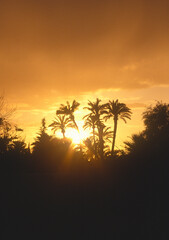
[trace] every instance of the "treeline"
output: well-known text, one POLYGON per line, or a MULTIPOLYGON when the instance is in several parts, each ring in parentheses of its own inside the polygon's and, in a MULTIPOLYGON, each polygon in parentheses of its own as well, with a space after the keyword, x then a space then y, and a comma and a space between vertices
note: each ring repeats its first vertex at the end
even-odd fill
POLYGON ((107 132, 112 131, 108 135, 104 134, 106 128, 106 119, 112 116, 113 122, 121 117, 125 120, 131 118, 131 111, 127 106, 116 101, 109 102, 110 105, 101 105, 101 101, 96 98, 96 102, 89 102, 87 108, 89 113, 85 118, 84 128, 89 127, 91 131, 91 137, 87 140, 88 144, 82 144, 76 148, 70 139, 66 139, 66 126, 79 128, 73 113, 79 105, 75 100, 72 104, 62 105, 56 112, 56 118, 47 126, 44 118, 38 134, 30 149, 19 136, 21 129, 9 123, 7 115, 1 118, 0 152, 1 204, 2 239, 10 239, 15 236, 20 239, 27 237, 35 239, 39 238, 80 239, 111 239, 120 240, 125 238, 136 239, 167 239, 169 211, 168 199, 169 193, 168 187, 169 179, 169 104, 157 102, 155 106, 148 107, 143 114, 143 119, 145 128, 142 132, 131 136, 131 140, 125 143, 125 149, 119 152, 114 149, 115 135, 117 123, 113 125, 113 129, 108 129, 107 132), (46 133, 48 127, 52 127, 54 131, 61 131, 64 138, 57 138, 46 133), (115 116, 108 112, 116 106, 121 106, 119 110, 113 113, 120 113, 115 116), (107 137, 111 133, 111 148, 107 150, 107 137), (123 107, 128 112, 123 114, 123 107))
POLYGON ((66 138, 66 132, 68 128, 75 128, 79 133, 79 128, 75 118, 75 112, 81 104, 74 100, 71 105, 68 101, 66 105, 61 104, 59 109, 56 110, 56 116, 51 124, 47 126, 45 119, 42 119, 40 130, 35 140, 31 145, 27 146, 20 134, 23 130, 10 123, 9 118, 12 114, 14 110, 9 110, 4 113, 3 111, 4 99, 1 97, 0 138, 0 151, 1 165, 4 165, 5 169, 9 169, 13 171, 20 167, 30 171, 30 166, 36 166, 36 170, 40 169, 47 170, 51 169, 56 170, 59 165, 63 165, 66 161, 83 162, 87 165, 97 164, 101 161, 121 160, 128 158, 144 159, 149 157, 151 159, 167 156, 168 152, 169 122, 169 104, 158 102, 154 107, 150 106, 143 113, 143 120, 146 129, 139 134, 135 134, 131 136, 131 140, 125 142, 125 149, 121 150, 115 150, 115 143, 117 132, 117 126, 120 119, 122 119, 126 124, 126 120, 131 118, 132 113, 130 108, 117 100, 109 101, 108 103, 102 104, 100 99, 98 99, 94 102, 88 101, 88 106, 83 109, 88 109, 88 114, 83 116, 84 122, 83 130, 90 129, 90 135, 88 138, 81 140, 80 144, 75 146, 71 139, 66 138), (112 119, 112 128, 107 126, 106 123, 107 119, 112 119), (57 138, 55 134, 58 131, 62 132, 63 138, 57 138), (54 135, 49 135, 47 132, 48 127, 52 129, 54 135))

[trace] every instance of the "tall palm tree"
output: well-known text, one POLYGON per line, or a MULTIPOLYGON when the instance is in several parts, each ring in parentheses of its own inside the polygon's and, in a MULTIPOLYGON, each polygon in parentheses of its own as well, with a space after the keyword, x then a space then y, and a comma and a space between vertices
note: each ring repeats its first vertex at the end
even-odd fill
POLYGON ((102 115, 104 114, 105 104, 100 104, 101 100, 97 98, 95 102, 88 101, 88 107, 83 108, 86 109, 90 111, 91 112, 83 117, 87 119, 90 117, 94 117, 95 119, 95 124, 97 128, 98 132, 99 139, 100 155, 101 159, 103 159, 103 154, 104 156, 103 151, 104 146, 103 135, 103 129, 104 125, 102 121, 102 115))
POLYGON ((84 107, 84 109, 86 109, 90 111, 91 112, 84 117, 85 118, 87 118, 89 116, 95 116, 97 122, 100 121, 101 117, 104 112, 105 106, 105 104, 100 104, 101 100, 97 98, 95 102, 90 102, 92 101, 88 100, 88 107, 84 107))
POLYGON ((105 110, 106 116, 105 115, 104 119, 107 120, 113 117, 114 123, 113 139, 112 144, 112 156, 114 153, 115 144, 117 129, 117 123, 119 118, 123 120, 126 124, 126 119, 131 119, 131 113, 132 115, 131 109, 126 106, 126 104, 118 102, 118 98, 117 100, 109 101, 109 102, 106 106, 106 112, 105 110))
POLYGON ((56 111, 56 114, 63 114, 68 115, 70 120, 71 120, 74 125, 74 128, 77 129, 78 133, 79 131, 79 129, 77 124, 75 120, 74 112, 77 110, 80 104, 81 103, 79 103, 75 100, 74 99, 71 106, 70 104, 67 100, 67 104, 66 105, 62 104, 61 105, 59 109, 59 110, 56 111))
POLYGON ((56 119, 52 122, 54 123, 52 123, 48 126, 53 128, 51 129, 55 132, 54 133, 58 130, 62 130, 61 131, 63 135, 63 138, 65 138, 65 134, 66 128, 70 127, 74 127, 74 126, 70 120, 69 118, 64 115, 63 116, 59 115, 58 115, 54 118, 56 119))
POLYGON ((92 129, 92 133, 93 137, 92 135, 94 147, 95 156, 96 158, 96 132, 95 132, 97 120, 96 121, 96 116, 91 115, 87 115, 89 116, 85 118, 86 117, 82 118, 86 120, 85 121, 83 127, 85 131, 87 128, 92 129))
MULTIPOLYGON (((80 104, 81 103, 79 103, 75 100, 74 99, 71 106, 68 100, 66 104, 67 105, 61 104, 59 110, 56 111, 56 114, 64 114, 69 116, 69 120, 73 123, 71 127, 76 129, 78 132, 79 133, 80 133, 79 128, 75 120, 74 112, 77 110, 80 104)), ((80 151, 83 159, 82 147, 81 146, 81 142, 80 145, 80 151)))

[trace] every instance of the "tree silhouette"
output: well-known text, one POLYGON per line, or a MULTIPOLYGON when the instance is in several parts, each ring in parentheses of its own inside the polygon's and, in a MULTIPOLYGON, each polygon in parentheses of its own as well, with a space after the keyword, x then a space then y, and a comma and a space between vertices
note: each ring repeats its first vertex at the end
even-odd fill
POLYGON ((12 125, 9 121, 5 119, 1 119, 0 128, 0 152, 4 159, 8 151, 12 148, 13 140, 15 140, 17 138, 16 134, 16 130, 14 126, 12 126, 12 125))
POLYGON ((14 125, 13 127, 10 121, 10 118, 14 112, 16 110, 13 108, 9 108, 8 104, 7 103, 5 100, 3 95, 1 95, 0 98, 0 134, 1 138, 3 136, 8 136, 10 131, 14 129, 14 125))
POLYGON ((0 98, 0 126, 3 122, 8 121, 9 121, 9 119, 15 111, 17 109, 9 107, 6 101, 5 100, 4 95, 1 95, 0 98))
MULTIPOLYGON (((71 106, 68 100, 66 105, 62 104, 61 105, 59 109, 59 110, 56 111, 56 114, 63 114, 68 115, 70 120, 73 124, 72 127, 76 129, 78 132, 79 133, 80 133, 79 128, 75 120, 74 112, 77 110, 80 104, 81 103, 79 103, 75 100, 74 99, 71 106)), ((80 142, 80 150, 81 156, 83 156, 81 144, 80 142)))
POLYGON ((128 153, 133 153, 139 156, 144 154, 144 159, 151 155, 151 159, 163 158, 161 157, 168 154, 168 152, 169 132, 169 104, 161 103, 162 102, 157 102, 157 104, 153 107, 151 106, 147 107, 146 111, 143 112, 143 119, 145 127, 145 131, 144 129, 140 134, 136 134, 132 135, 131 140, 132 141, 125 141, 125 147, 128 153))
POLYGON ((94 150, 95 158, 97 157, 96 150, 97 152, 96 147, 96 133, 95 131, 96 127, 97 123, 96 125, 97 121, 96 116, 92 115, 88 115, 87 117, 84 117, 85 120, 83 128, 84 128, 85 131, 87 128, 92 129, 92 135, 94 147, 94 150))
POLYGON ((67 100, 67 104, 66 105, 62 104, 61 105, 59 109, 59 110, 56 111, 56 114, 61 114, 68 115, 70 119, 74 125, 74 129, 75 127, 79 132, 79 129, 77 123, 76 124, 74 113, 78 108, 80 104, 81 103, 79 103, 75 100, 74 99, 71 106, 70 104, 67 100))
MULTIPOLYGON (((108 143, 111 143, 112 141, 113 135, 113 131, 111 131, 111 128, 104 125, 103 126, 102 132, 103 144, 103 148, 104 152, 103 150, 104 156, 105 156, 109 155, 110 151, 110 148, 108 143)), ((97 133, 96 134, 99 138, 99 134, 97 133)))
POLYGON ((52 124, 49 125, 50 128, 51 126, 54 133, 54 135, 57 130, 61 130, 62 134, 63 134, 63 138, 65 138, 65 134, 66 128, 70 127, 73 128, 74 126, 75 125, 71 122, 70 118, 65 116, 66 115, 60 116, 62 115, 57 115, 55 118, 55 119, 52 124))
POLYGON ((143 132, 139 134, 134 134, 130 137, 130 141, 126 141, 124 142, 126 151, 128 152, 126 153, 135 153, 139 154, 143 151, 145 150, 147 143, 146 138, 144 132, 143 132))
POLYGON ((18 159, 26 150, 26 145, 24 141, 18 136, 18 132, 22 132, 23 130, 12 123, 10 118, 15 111, 15 108, 10 108, 5 100, 3 95, 1 95, 0 98, 0 157, 4 159, 9 158, 13 159, 18 159))
POLYGON ((29 149, 30 151, 29 147, 27 147, 25 142, 23 138, 21 137, 20 133, 24 132, 23 131, 23 129, 18 127, 15 124, 14 129, 14 131, 12 139, 11 148, 11 152, 12 150, 13 154, 17 155, 19 157, 23 156, 27 154, 27 156, 30 152, 29 149))
POLYGON ((94 117, 95 119, 95 123, 97 127, 99 140, 100 156, 100 157, 102 160, 104 156, 103 149, 104 147, 103 132, 104 125, 102 119, 102 115, 104 114, 105 104, 100 104, 101 100, 97 98, 95 102, 92 102, 88 100, 88 107, 84 107, 84 109, 86 109, 90 111, 91 112, 83 117, 87 119, 90 117, 94 117))
POLYGON ((114 153, 115 144, 117 129, 117 123, 119 118, 123 120, 126 124, 126 119, 131 119, 131 115, 132 113, 130 109, 130 108, 127 107, 126 104, 118 102, 118 98, 116 101, 109 101, 109 102, 106 106, 106 112, 105 110, 106 116, 105 115, 104 119, 107 120, 113 117, 114 123, 113 139, 112 144, 112 156, 114 153))
POLYGON ((84 145, 83 147, 84 153, 86 156, 86 157, 88 160, 89 161, 96 159, 97 154, 98 156, 97 150, 98 150, 97 146, 97 142, 96 141, 94 145, 93 140, 91 137, 89 137, 83 141, 84 145))
POLYGON ((7 153, 7 152, 10 148, 11 142, 12 140, 13 139, 8 136, 2 136, 4 137, 0 137, 0 154, 1 158, 5 158, 5 156, 7 153))
POLYGON ((44 152, 46 148, 47 149, 48 149, 48 145, 49 145, 52 139, 52 137, 47 134, 46 131, 46 121, 44 117, 42 120, 40 131, 34 142, 32 144, 33 148, 33 152, 39 152, 37 153, 44 152))
POLYGON ((150 106, 149 106, 145 112, 143 112, 143 118, 144 124, 146 128, 146 130, 145 130, 147 135, 151 135, 152 136, 158 134, 158 132, 162 131, 163 129, 167 129, 169 126, 169 104, 163 103, 158 101, 156 105, 154 107, 150 106))

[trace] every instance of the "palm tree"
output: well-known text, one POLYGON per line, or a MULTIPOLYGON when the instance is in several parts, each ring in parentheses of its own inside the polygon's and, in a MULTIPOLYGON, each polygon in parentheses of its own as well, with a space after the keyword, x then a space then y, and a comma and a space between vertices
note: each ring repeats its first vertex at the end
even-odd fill
POLYGON ((84 155, 86 155, 86 156, 89 162, 90 161, 96 159, 96 147, 93 142, 91 137, 88 138, 83 141, 84 145, 83 146, 84 151, 84 155))
POLYGON ((104 119, 107 120, 113 117, 114 123, 113 139, 112 144, 112 155, 114 154, 114 150, 116 137, 117 129, 117 123, 119 118, 123 120, 126 124, 126 119, 131 119, 131 113, 132 115, 131 109, 126 106, 126 104, 118 102, 118 98, 117 100, 109 101, 109 102, 106 106, 106 112, 105 110, 106 116, 105 115, 104 119))
MULTIPOLYGON (((74 113, 78 108, 80 104, 81 103, 79 103, 75 100, 74 99, 71 106, 68 100, 66 105, 62 104, 61 105, 59 109, 59 110, 56 111, 56 114, 64 114, 69 116, 69 120, 73 123, 71 127, 76 129, 78 132, 79 134, 79 129, 77 123, 76 124, 74 113)), ((83 156, 81 144, 80 142, 80 151, 82 156, 83 156)))
POLYGON ((108 127, 104 126, 103 129, 103 136, 104 142, 109 142, 110 143, 113 137, 113 131, 111 131, 111 127, 108 127))
POLYGON ((85 122, 83 127, 85 131, 87 128, 92 129, 93 140, 94 148, 95 156, 96 154, 96 135, 95 131, 96 127, 96 121, 97 123, 96 118, 96 116, 90 115, 87 117, 86 116, 85 122))
POLYGON ((59 109, 59 110, 56 111, 56 114, 63 114, 68 115, 70 120, 71 120, 74 125, 74 129, 75 127, 79 133, 79 129, 77 124, 75 120, 74 113, 78 108, 80 104, 81 103, 79 103, 75 100, 74 99, 71 106, 70 104, 67 100, 67 104, 66 105, 62 104, 61 105, 59 109))
POLYGON ((101 116, 104 114, 105 104, 100 104, 101 100, 97 98, 95 102, 88 101, 88 107, 83 108, 86 109, 90 111, 91 112, 83 117, 87 119, 93 117, 94 117, 95 121, 95 124, 97 127, 99 139, 100 152, 100 156, 102 160, 103 158, 103 150, 104 146, 102 145, 104 145, 103 136, 103 129, 104 125, 102 121, 101 116))
POLYGON ((101 116, 104 112, 105 106, 105 104, 100 104, 101 100, 97 98, 95 102, 92 102, 88 100, 88 107, 84 107, 84 109, 86 109, 90 111, 91 112, 84 117, 85 118, 87 118, 89 116, 95 116, 96 120, 96 121, 100 121, 101 116))
POLYGON ((58 130, 62 130, 61 131, 63 135, 63 138, 65 138, 65 134, 66 128, 70 127, 74 127, 74 126, 71 122, 69 118, 64 115, 63 116, 59 115, 58 115, 54 118, 56 119, 52 122, 54 123, 52 123, 48 126, 53 128, 52 129, 54 133, 58 130))
MULTIPOLYGON (((110 149, 109 144, 105 144, 107 143, 111 143, 113 136, 113 131, 111 131, 111 127, 106 127, 108 126, 103 125, 102 132, 103 143, 104 155, 108 154, 109 151, 110 153, 110 149)), ((99 135, 97 132, 96 135, 97 136, 99 137, 99 135)))

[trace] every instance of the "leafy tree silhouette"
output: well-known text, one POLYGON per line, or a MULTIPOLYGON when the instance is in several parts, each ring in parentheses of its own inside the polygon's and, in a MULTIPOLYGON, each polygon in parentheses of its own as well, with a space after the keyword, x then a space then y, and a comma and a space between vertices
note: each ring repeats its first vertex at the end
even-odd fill
POLYGON ((35 161, 37 168, 43 171, 55 171, 66 155, 69 150, 72 143, 69 139, 63 138, 65 139, 61 139, 48 135, 46 132, 46 123, 45 119, 42 119, 42 125, 38 134, 38 135, 35 140, 32 144, 33 148, 33 157, 35 161))
POLYGON ((164 103, 160 102, 157 102, 155 106, 153 108, 152 106, 148 107, 146 111, 143 114, 143 120, 145 125, 145 129, 144 134, 149 146, 149 153, 150 151, 156 154, 155 158, 164 158, 168 157, 169 151, 168 152, 169 132, 169 104, 164 103))
POLYGON ((5 122, 9 122, 9 119, 15 111, 17 109, 9 107, 6 101, 5 100, 4 95, 1 95, 0 98, 0 125, 1 125, 5 122))
POLYGON ((2 120, 0 124, 0 152, 4 159, 8 151, 12 148, 13 140, 16 140, 17 138, 15 129, 10 122, 7 121, 9 120, 3 119, 4 120, 0 119, 2 120))
POLYGON ((15 140, 14 142, 13 140, 12 148, 15 152, 19 154, 23 154, 27 152, 26 145, 26 143, 22 140, 15 140))
POLYGON ((71 127, 69 128, 73 128, 74 126, 74 125, 68 116, 67 118, 66 115, 60 116, 62 115, 57 115, 55 118, 55 119, 52 124, 49 125, 50 128, 51 126, 54 133, 54 135, 57 130, 61 130, 62 134, 63 134, 63 138, 65 138, 65 134, 66 128, 71 127))
POLYGON ((11 117, 15 110, 14 108, 9 108, 7 102, 5 100, 3 95, 1 95, 0 98, 0 135, 1 137, 6 136, 8 136, 10 131, 11 132, 14 129, 11 123, 10 122, 10 117, 11 117))
POLYGON ((112 156, 114 153, 115 143, 117 131, 117 126, 118 120, 119 118, 123 120, 126 124, 126 119, 131 119, 131 115, 132 113, 130 109, 130 108, 127 107, 126 104, 118 102, 118 98, 117 100, 109 101, 108 105, 107 103, 106 106, 106 111, 104 113, 107 115, 104 118, 106 121, 111 118, 113 117, 114 123, 113 139, 112 144, 112 156))
POLYGON ((1 95, 0 98, 0 153, 4 155, 9 149, 13 139, 15 138, 13 132, 15 130, 14 125, 13 127, 10 121, 10 118, 15 111, 15 109, 14 108, 10 108, 7 103, 4 97, 4 95, 1 95))
POLYGON ((126 153, 138 153, 136 154, 143 152, 141 151, 145 150, 147 144, 145 135, 143 132, 139 134, 134 134, 130 137, 130 141, 126 141, 124 142, 126 151, 128 152, 126 153))
POLYGON ((43 153, 47 148, 48 150, 48 144, 49 146, 51 139, 52 141, 52 137, 47 134, 46 131, 46 121, 44 117, 42 120, 42 125, 40 129, 40 131, 34 142, 32 143, 33 149, 33 153, 41 153, 39 152, 43 153))
POLYGON ((169 132, 169 104, 164 103, 160 102, 156 102, 158 103, 153 107, 151 106, 147 107, 146 111, 143 112, 143 119, 145 127, 145 131, 144 129, 140 134, 133 134, 130 141, 123 142, 126 144, 125 147, 128 152, 133 154, 134 153, 138 155, 142 155, 146 158, 151 155, 151 159, 157 159, 168 154, 168 150, 169 132), (145 155, 146 152, 146 157, 145 155))
POLYGON ((23 129, 18 127, 15 125, 14 127, 14 131, 12 139, 12 141, 10 149, 13 155, 15 155, 16 158, 23 158, 25 156, 29 156, 30 154, 30 150, 28 146, 27 148, 27 143, 26 145, 25 141, 20 134, 21 133, 23 132, 23 129))
POLYGON ((158 132, 168 129, 169 125, 169 104, 163 103, 158 101, 156 105, 154 107, 150 106, 149 106, 145 112, 143 112, 143 120, 146 128, 145 131, 147 136, 149 135, 153 136, 157 134, 158 134, 158 132))

